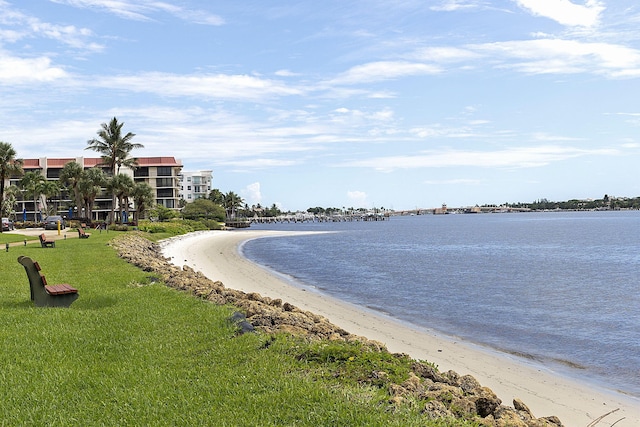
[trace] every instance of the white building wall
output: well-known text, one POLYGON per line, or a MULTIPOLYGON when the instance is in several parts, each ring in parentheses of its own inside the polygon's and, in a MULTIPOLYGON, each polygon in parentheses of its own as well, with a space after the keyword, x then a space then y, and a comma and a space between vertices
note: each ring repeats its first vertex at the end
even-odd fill
POLYGON ((212 188, 212 183, 213 179, 211 170, 203 170, 199 171, 182 171, 179 178, 180 180, 180 197, 189 203, 199 198, 207 198, 212 188))

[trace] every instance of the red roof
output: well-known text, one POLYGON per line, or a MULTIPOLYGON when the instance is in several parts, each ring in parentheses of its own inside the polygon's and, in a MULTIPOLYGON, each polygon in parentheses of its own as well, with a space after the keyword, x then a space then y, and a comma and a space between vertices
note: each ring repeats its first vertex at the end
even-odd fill
POLYGON ((47 167, 50 168, 60 168, 64 167, 64 165, 70 162, 76 160, 73 158, 67 158, 63 159, 47 159, 47 167))
MULTIPOLYGON (((176 160, 175 157, 141 157, 137 159, 137 166, 163 166, 180 167, 183 165, 176 160)), ((76 158, 45 158, 45 163, 47 168, 62 168, 66 164, 72 161, 76 161, 76 158)), ((41 166, 39 159, 24 159, 23 169, 42 169, 45 165, 41 166)), ((83 168, 89 168, 94 167, 99 165, 104 167, 101 158, 83 158, 84 163, 83 168)))
POLYGON ((23 162, 23 169, 38 169, 42 168, 40 166, 39 159, 24 159, 23 162))
POLYGON ((107 166, 102 164, 101 165, 102 159, 100 158, 84 158, 84 166, 85 168, 89 168, 94 167, 99 165, 102 166, 107 166))
POLYGON ((142 157, 137 159, 137 165, 140 166, 183 166, 179 163, 178 163, 174 157, 142 157))

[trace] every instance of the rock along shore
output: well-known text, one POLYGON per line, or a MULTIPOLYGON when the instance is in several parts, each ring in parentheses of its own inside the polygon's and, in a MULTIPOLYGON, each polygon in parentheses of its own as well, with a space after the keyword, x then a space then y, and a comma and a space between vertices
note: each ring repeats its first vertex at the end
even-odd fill
MULTIPOLYGON (((360 336, 354 335, 331 323, 325 317, 298 308, 282 300, 263 297, 256 293, 248 293, 227 288, 219 281, 213 281, 187 266, 181 268, 173 265, 162 254, 160 246, 135 233, 128 233, 117 237, 111 244, 122 258, 146 271, 154 273, 169 287, 188 292, 197 297, 219 305, 233 305, 245 316, 248 329, 255 328, 267 334, 282 332, 313 339, 356 341, 363 343, 375 351, 388 351, 383 344, 360 336)), ((391 383, 384 372, 372 372, 372 383, 381 384, 390 391, 392 404, 399 404, 410 398, 423 402, 424 417, 474 419, 482 425, 501 427, 557 427, 563 425, 556 416, 536 418, 522 400, 514 399, 513 407, 505 406, 491 389, 484 387, 471 375, 460 375, 453 371, 440 373, 429 364, 415 361, 409 378, 401 384, 391 383)), ((397 357, 409 357, 404 354, 397 357)))

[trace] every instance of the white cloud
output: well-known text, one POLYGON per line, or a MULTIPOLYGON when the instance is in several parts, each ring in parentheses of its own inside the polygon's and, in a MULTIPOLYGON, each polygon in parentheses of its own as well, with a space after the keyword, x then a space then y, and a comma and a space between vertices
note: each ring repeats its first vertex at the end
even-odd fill
POLYGON ((363 207, 367 207, 368 204, 367 199, 367 195, 365 192, 361 191, 348 191, 347 196, 353 206, 354 207, 359 208, 363 207))
POLYGON ((429 185, 478 185, 482 182, 478 179, 452 179, 448 180, 429 180, 423 181, 424 184, 429 185))
POLYGON ((275 75, 281 77, 293 77, 298 76, 301 74, 295 73, 289 70, 283 69, 284 70, 279 70, 275 72, 275 75))
POLYGON ((198 10, 188 9, 166 2, 154 0, 49 0, 55 3, 67 5, 80 8, 105 10, 108 12, 126 19, 142 21, 152 20, 151 15, 158 12, 165 12, 192 23, 208 25, 223 25, 225 21, 221 17, 203 10, 198 10))
POLYGON ((262 202, 261 186, 260 182, 256 182, 248 185, 245 189, 240 192, 242 197, 248 205, 254 205, 262 202))
POLYGON ((504 68, 512 68, 523 72, 537 74, 553 73, 568 74, 589 72, 614 77, 632 76, 640 74, 640 51, 620 45, 605 43, 587 43, 573 40, 553 39, 540 39, 536 40, 498 42, 473 45, 468 47, 489 56, 494 60, 503 59, 494 66, 504 68))
POLYGON ((275 80, 263 79, 248 75, 202 74, 181 75, 155 72, 150 72, 137 75, 129 75, 97 77, 93 83, 87 83, 101 87, 139 92, 154 93, 158 95, 175 97, 186 96, 227 99, 259 100, 268 97, 278 96, 301 95, 303 91, 275 80))
POLYGON ((46 57, 32 58, 20 58, 8 55, 0 52, 0 83, 7 84, 20 84, 34 82, 49 82, 67 77, 65 70, 59 67, 52 66, 50 58, 46 57))
POLYGON ((544 132, 533 133, 533 140, 538 141, 542 141, 546 142, 551 141, 579 141, 584 139, 582 138, 571 137, 561 136, 555 135, 544 132))
MULTIPOLYGON (((238 170, 251 170, 292 166, 298 163, 296 160, 284 160, 252 157, 244 160, 233 160, 216 162, 220 164, 234 167, 238 170)), ((235 156, 242 156, 242 153, 236 153, 235 156)))
POLYGON ((475 8, 479 7, 479 2, 471 0, 445 0, 440 4, 435 6, 431 6, 430 9, 436 11, 444 11, 448 12, 475 8))
POLYGON ((330 83, 339 84, 353 84, 368 83, 387 80, 391 80, 403 77, 422 75, 438 74, 442 71, 440 68, 432 65, 422 63, 403 61, 379 61, 355 66, 336 78, 330 83))
POLYGON ((95 52, 103 50, 103 46, 97 43, 88 40, 94 36, 93 32, 89 29, 72 25, 60 25, 48 22, 44 22, 37 18, 33 17, 12 9, 8 3, 0 0, 0 22, 7 27, 15 27, 15 29, 10 29, 6 28, 1 30, 2 40, 4 42, 14 43, 20 40, 25 39, 41 37, 55 40, 76 49, 86 50, 95 52))
POLYGON ((491 151, 469 151, 457 150, 427 151, 416 155, 394 156, 374 158, 349 162, 341 166, 346 166, 371 168, 382 171, 391 171, 397 169, 454 167, 518 168, 539 167, 555 162, 578 157, 589 156, 618 155, 618 151, 610 149, 595 149, 591 150, 560 146, 539 146, 535 147, 522 147, 491 151))
POLYGON ((595 27, 599 22, 601 13, 606 9, 601 2, 596 0, 587 0, 584 5, 575 4, 568 0, 515 0, 518 5, 537 16, 542 16, 553 20, 563 25, 568 26, 595 27))
POLYGON ((440 63, 446 63, 466 61, 470 61, 481 57, 481 55, 469 49, 458 47, 436 46, 438 47, 429 47, 417 50, 412 56, 415 59, 440 63))
POLYGON ((371 82, 417 75, 434 74, 442 74, 454 64, 461 70, 477 70, 483 67, 509 69, 530 74, 567 74, 592 73, 614 78, 621 77, 640 77, 640 50, 620 44, 601 42, 586 42, 577 40, 554 38, 536 38, 538 39, 502 41, 466 45, 461 47, 431 47, 419 49, 403 57, 424 62, 389 61, 364 64, 350 69, 333 82, 340 84, 356 84, 360 82, 371 82))

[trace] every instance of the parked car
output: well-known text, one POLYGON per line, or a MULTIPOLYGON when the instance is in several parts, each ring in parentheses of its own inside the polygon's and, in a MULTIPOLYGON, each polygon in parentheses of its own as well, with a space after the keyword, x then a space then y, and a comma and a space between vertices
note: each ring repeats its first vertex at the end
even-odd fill
POLYGON ((65 229, 66 227, 66 223, 63 217, 59 216, 49 216, 45 219, 44 224, 44 229, 47 230, 57 230, 58 228, 58 222, 60 223, 60 227, 61 229, 65 229))
POLYGON ((14 229, 14 223, 8 218, 3 218, 1 219, 2 223, 2 231, 9 231, 14 229))

